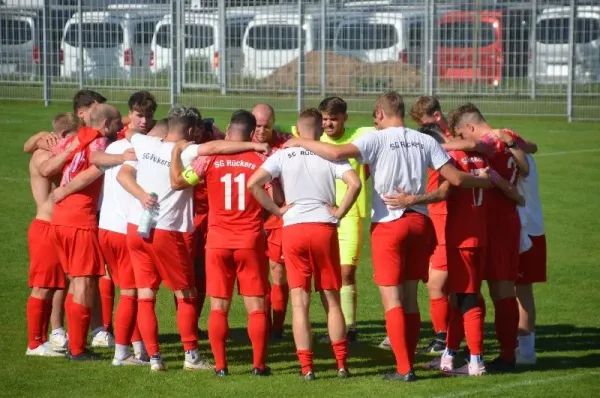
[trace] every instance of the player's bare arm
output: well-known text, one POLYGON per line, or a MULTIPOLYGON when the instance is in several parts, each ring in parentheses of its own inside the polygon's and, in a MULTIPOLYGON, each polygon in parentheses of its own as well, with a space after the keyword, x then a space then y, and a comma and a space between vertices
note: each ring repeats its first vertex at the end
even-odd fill
POLYGON ((420 204, 430 204, 446 200, 449 192, 450 184, 448 181, 443 181, 436 190, 422 194, 415 195, 406 193, 401 189, 397 187, 397 193, 389 194, 384 195, 383 201, 389 209, 401 209, 420 204))
POLYGON ((285 147, 301 147, 314 153, 321 157, 332 161, 341 160, 346 160, 360 157, 361 154, 358 148, 353 144, 348 144, 338 145, 312 140, 293 137, 284 144, 285 147))
POLYGON ((68 158, 72 153, 78 146, 79 142, 76 137, 72 142, 68 144, 64 151, 52 157, 45 161, 40 165, 39 172, 43 177, 48 178, 57 175, 62 172, 62 170, 68 158))
POLYGON ((60 139, 59 135, 49 132, 43 131, 34 135, 27 140, 24 145, 24 152, 26 153, 33 154, 38 148, 38 141, 43 140, 45 148, 41 149, 48 149, 57 144, 60 139))
POLYGON ((281 185, 275 181, 272 181, 268 190, 268 191, 270 195, 273 199, 275 203, 279 206, 283 205, 285 201, 285 197, 281 185))
POLYGON ((468 173, 463 172, 457 169, 449 162, 442 166, 439 170, 441 176, 452 185, 464 188, 489 188, 491 185, 489 174, 485 171, 476 176, 468 173))
POLYGON ((223 140, 214 140, 197 146, 198 156, 224 155, 229 154, 233 154, 250 151, 254 151, 266 154, 270 153, 271 150, 269 145, 265 143, 245 142, 241 141, 223 140))
POLYGON ((137 183, 136 178, 136 169, 130 165, 124 164, 119 171, 117 175, 117 180, 122 187, 139 201, 144 209, 152 208, 157 203, 156 199, 152 197, 149 193, 145 192, 143 188, 137 183))
POLYGON ((172 151, 171 157, 170 168, 170 178, 171 188, 174 190, 182 190, 188 188, 192 186, 192 184, 186 180, 183 174, 184 170, 183 164, 181 159, 181 155, 184 150, 192 143, 187 141, 182 140, 182 141, 177 142, 172 151))
POLYGON ((515 162, 520 174, 525 177, 529 175, 529 164, 527 160, 526 153, 518 147, 514 147, 509 149, 515 162))
POLYGON ((94 166, 101 167, 105 167, 119 165, 127 161, 133 161, 137 160, 134 150, 130 148, 126 150, 123 154, 106 154, 103 150, 99 150, 95 151, 90 154, 90 161, 94 166))
POLYGON ((497 187, 502 191, 505 196, 514 201, 520 206, 525 206, 525 199, 519 192, 517 188, 508 181, 502 177, 493 170, 490 170, 490 179, 493 185, 497 187))
POLYGON ((92 166, 78 174, 78 175, 66 184, 66 185, 58 187, 53 191, 52 195, 55 203, 57 203, 61 201, 68 196, 81 190, 88 186, 92 183, 98 178, 103 175, 103 171, 95 166, 92 166))
POLYGON ((461 150, 459 151, 471 152, 473 151, 483 153, 489 153, 490 148, 489 144, 463 139, 457 139, 440 144, 446 151, 461 150))
POLYGON ((272 176, 266 170, 259 168, 250 178, 247 184, 247 188, 264 208, 271 213, 281 218, 291 206, 290 204, 280 207, 278 206, 269 194, 263 187, 272 180, 272 176))
POLYGON ((362 186, 360 179, 353 169, 345 172, 342 176, 343 182, 347 185, 347 189, 341 202, 339 207, 332 206, 332 214, 335 218, 339 220, 343 218, 348 212, 354 204, 360 193, 362 186))
POLYGON ((515 133, 509 130, 503 129, 496 129, 492 131, 495 136, 503 142, 510 148, 511 146, 515 145, 526 153, 532 154, 536 153, 538 149, 537 144, 531 141, 527 140, 515 133))

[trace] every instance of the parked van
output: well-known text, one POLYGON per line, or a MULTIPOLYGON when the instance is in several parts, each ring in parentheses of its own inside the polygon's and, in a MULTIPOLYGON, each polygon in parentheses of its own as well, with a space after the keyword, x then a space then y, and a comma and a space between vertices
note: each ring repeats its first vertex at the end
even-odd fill
POLYGON ((342 21, 336 31, 334 43, 334 52, 344 55, 356 57, 366 62, 373 63, 393 61, 400 61, 420 67, 423 55, 422 38, 425 14, 421 11, 406 12, 382 12, 366 13, 360 16, 356 15, 347 18, 342 21))
POLYGON ((150 61, 150 45, 157 22, 164 16, 165 11, 158 7, 154 10, 118 10, 85 12, 80 16, 76 14, 67 22, 61 44, 61 54, 62 58, 61 77, 78 77, 79 69, 83 67, 84 78, 123 78, 127 79, 137 76, 143 76, 148 72, 150 61), (79 60, 79 26, 80 22, 82 31, 83 60, 79 60))
POLYGON ((438 75, 440 79, 450 81, 469 81, 473 79, 496 86, 501 82, 504 65, 503 40, 502 29, 502 13, 498 11, 456 11, 444 14, 436 23, 437 59, 438 75))
MULTIPOLYGON (((531 42, 531 51, 535 45, 535 71, 532 59, 530 63, 529 72, 530 79, 534 79, 538 82, 548 84, 567 83, 569 76, 568 66, 569 60, 569 29, 570 7, 545 8, 536 20, 536 29, 535 42, 531 42)), ((574 53, 573 76, 574 80, 579 83, 590 82, 600 82, 600 6, 578 6, 575 11, 574 30, 574 53)))
POLYGON ((37 14, 33 12, 14 9, 4 9, 0 11, 0 75, 26 75, 32 78, 40 73, 41 49, 40 41, 41 33, 41 28, 37 23, 37 14))

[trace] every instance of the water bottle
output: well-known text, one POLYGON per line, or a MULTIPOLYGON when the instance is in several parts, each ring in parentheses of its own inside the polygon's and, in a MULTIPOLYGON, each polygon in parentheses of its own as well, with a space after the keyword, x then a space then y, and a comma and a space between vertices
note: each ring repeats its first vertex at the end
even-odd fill
MULTIPOLYGON (((154 206, 153 208, 145 209, 142 214, 138 227, 138 233, 141 237, 145 239, 149 237, 152 228, 155 221, 156 212, 154 206)), ((153 192, 149 195, 157 200, 159 196, 153 192)))

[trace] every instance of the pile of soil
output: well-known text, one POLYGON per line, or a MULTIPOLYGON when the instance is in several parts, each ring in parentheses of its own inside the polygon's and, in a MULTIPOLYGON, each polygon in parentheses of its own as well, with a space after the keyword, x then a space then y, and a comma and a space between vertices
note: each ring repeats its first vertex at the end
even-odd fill
MULTIPOLYGON (((348 57, 330 52, 325 52, 326 82, 327 90, 339 93, 374 92, 380 92, 393 89, 398 90, 419 88, 421 84, 421 76, 415 68, 401 62, 366 63, 354 57, 348 57)), ((269 89, 293 89, 297 87, 298 73, 298 64, 297 59, 279 68, 264 80, 266 85, 269 89)), ((321 54, 319 50, 307 54, 305 58, 305 89, 319 89, 321 84, 320 69, 321 54)))

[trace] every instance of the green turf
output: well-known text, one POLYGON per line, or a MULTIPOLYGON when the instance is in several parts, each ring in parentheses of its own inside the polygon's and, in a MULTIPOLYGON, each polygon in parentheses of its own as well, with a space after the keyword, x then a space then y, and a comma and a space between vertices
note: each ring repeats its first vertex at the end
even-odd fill
MULTIPOLYGON (((596 382, 600 374, 600 319, 597 308, 600 301, 600 285, 597 268, 600 216, 597 204, 600 163, 600 124, 585 123, 567 124, 564 119, 496 118, 491 120, 493 125, 510 127, 539 143, 538 162, 548 241, 549 283, 536 287, 538 310, 537 343, 540 361, 537 366, 518 370, 515 374, 451 379, 432 372, 417 370, 420 380, 409 385, 381 381, 380 373, 393 369, 393 357, 390 352, 379 350, 377 345, 384 336, 383 312, 376 289, 372 282, 369 238, 365 238, 358 274, 359 304, 358 321, 361 343, 350 348, 350 368, 355 377, 344 381, 336 379, 331 349, 328 345, 315 344, 316 371, 320 379, 311 384, 298 380, 298 366, 291 339, 269 347, 269 362, 275 372, 271 378, 255 379, 249 376, 251 351, 244 328, 246 320, 239 297, 235 299, 230 318, 233 340, 229 346, 230 378, 217 380, 211 373, 188 373, 181 369, 183 355, 176 331, 173 301, 169 293, 162 290, 157 305, 160 326, 162 349, 171 370, 163 374, 151 374, 147 368, 113 368, 110 364, 111 350, 99 350, 106 360, 96 363, 70 363, 63 359, 25 358, 26 340, 25 305, 28 293, 26 232, 34 211, 28 184, 27 168, 28 156, 22 153, 22 144, 29 135, 42 129, 48 129, 52 115, 69 108, 66 103, 43 109, 38 103, 0 102, 0 129, 3 139, 0 167, 0 252, 2 259, 0 270, 0 391, 1 396, 160 396, 285 396, 447 396, 600 396, 600 385, 596 382)), ((492 359, 498 350, 493 336, 493 310, 488 300, 486 358, 492 359)), ((426 294, 422 288, 420 298, 422 317, 421 344, 425 344, 431 335, 426 294)), ((316 335, 324 332, 324 318, 315 295, 313 317, 316 335)), ((228 112, 205 112, 221 126, 226 126, 228 112)), ((370 125, 369 117, 352 115, 350 126, 370 125)), ((293 124, 295 115, 289 113, 278 113, 280 124, 293 124)), ((417 356, 418 367, 429 359, 425 356, 417 356)), ((201 350, 208 354, 209 345, 203 340, 201 350)), ((202 317, 201 326, 206 328, 206 310, 202 317)), ((167 108, 161 107, 158 114, 163 115, 167 108)))

